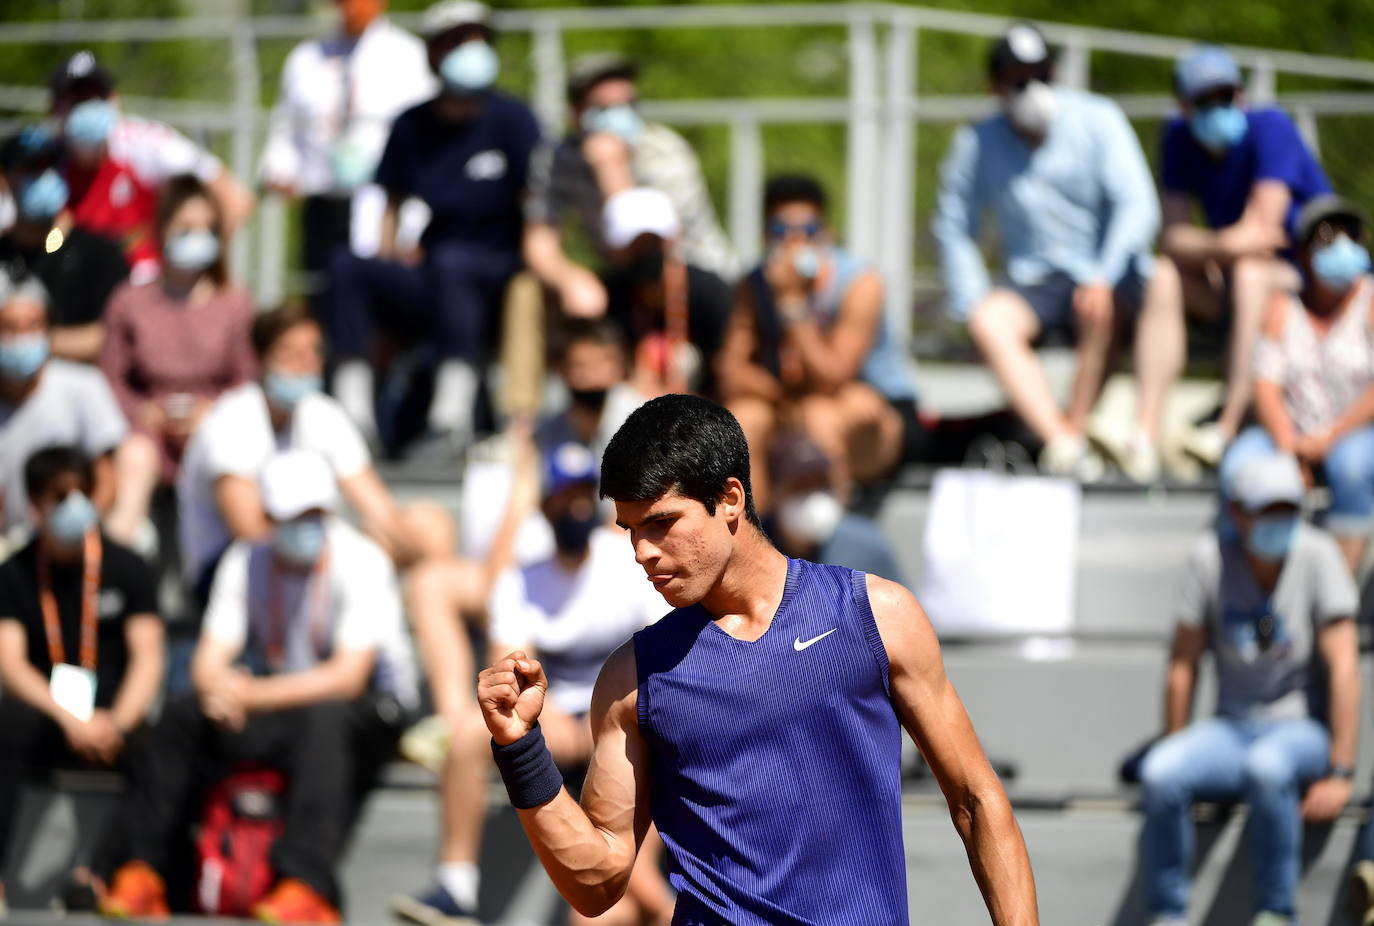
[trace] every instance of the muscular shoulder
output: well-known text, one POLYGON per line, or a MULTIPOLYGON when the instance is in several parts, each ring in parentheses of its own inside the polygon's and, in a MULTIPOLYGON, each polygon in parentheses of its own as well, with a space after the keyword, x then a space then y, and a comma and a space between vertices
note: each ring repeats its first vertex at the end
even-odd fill
POLYGON ((921 667, 931 663, 939 664, 939 646, 937 638, 923 609, 915 597, 904 585, 868 573, 866 580, 870 609, 888 655, 891 673, 895 675, 902 671, 921 671, 921 667))
POLYGON ((619 646, 605 661, 595 684, 590 711, 590 719, 594 735, 609 724, 627 731, 638 730, 637 697, 638 683, 634 638, 619 646))

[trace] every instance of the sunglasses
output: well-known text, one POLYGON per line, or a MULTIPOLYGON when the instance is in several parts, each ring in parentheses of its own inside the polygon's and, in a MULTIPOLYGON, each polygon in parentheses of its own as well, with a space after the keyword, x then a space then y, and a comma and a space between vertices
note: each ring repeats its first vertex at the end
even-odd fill
POLYGON ((1237 96, 1237 87, 1220 87, 1192 97, 1191 104, 1194 109, 1204 110, 1220 106, 1232 106, 1237 96))
POLYGON ((773 219, 768 222, 767 231, 768 237, 772 239, 782 239, 794 232, 798 232, 808 239, 815 239, 821 234, 822 228, 819 222, 811 221, 795 224, 790 224, 778 219, 773 219))
POLYGON ((1009 86, 1018 92, 1024 91, 1029 84, 1036 81, 1044 83, 1050 83, 1050 72, 1047 70, 1020 77, 1009 82, 1009 86))

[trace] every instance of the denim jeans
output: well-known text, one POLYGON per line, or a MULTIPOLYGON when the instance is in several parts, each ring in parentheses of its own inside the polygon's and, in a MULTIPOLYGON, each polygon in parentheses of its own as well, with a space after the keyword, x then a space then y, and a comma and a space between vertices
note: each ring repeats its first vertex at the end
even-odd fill
MULTIPOLYGON (((1330 447, 1322 470, 1331 494, 1331 503, 1325 518, 1325 526, 1334 534, 1348 536, 1364 536, 1374 524, 1374 425, 1367 425, 1346 433, 1330 447)), ((1277 452, 1273 439, 1263 427, 1251 426, 1238 435, 1227 450, 1220 464, 1218 482, 1223 492, 1246 462, 1258 456, 1271 455, 1277 452)), ((1223 498, 1221 522, 1234 532, 1234 526, 1230 525, 1223 498)))
POLYGON ((1328 730, 1311 718, 1251 721, 1215 716, 1183 729, 1156 744, 1146 756, 1141 775, 1145 818, 1142 839, 1147 901, 1153 914, 1182 916, 1186 913, 1195 833, 1189 807, 1198 798, 1225 800, 1244 797, 1249 809, 1247 832, 1256 889, 1256 909, 1291 915, 1299 875, 1302 826, 1299 807, 1303 788, 1327 772, 1329 740, 1328 730))

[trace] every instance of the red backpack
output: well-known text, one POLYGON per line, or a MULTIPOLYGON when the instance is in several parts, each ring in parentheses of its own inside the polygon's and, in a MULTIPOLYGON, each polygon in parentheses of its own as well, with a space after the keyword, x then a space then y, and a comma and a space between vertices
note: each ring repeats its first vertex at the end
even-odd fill
POLYGON ((285 777, 275 769, 253 767, 235 770, 211 788, 206 799, 197 846, 196 901, 200 911, 207 914, 226 916, 249 916, 253 905, 267 893, 275 880, 270 861, 270 849, 283 830, 282 802, 285 791, 285 777))

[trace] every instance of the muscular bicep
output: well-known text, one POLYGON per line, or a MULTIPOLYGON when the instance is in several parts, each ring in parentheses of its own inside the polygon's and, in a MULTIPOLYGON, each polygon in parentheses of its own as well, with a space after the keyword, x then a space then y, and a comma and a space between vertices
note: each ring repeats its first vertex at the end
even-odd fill
POLYGON ((591 822, 605 835, 612 852, 630 865, 649 826, 649 758, 647 746, 639 731, 637 712, 637 683, 633 645, 631 641, 622 645, 606 662, 595 686, 590 713, 593 742, 593 754, 582 793, 581 806, 591 822))

